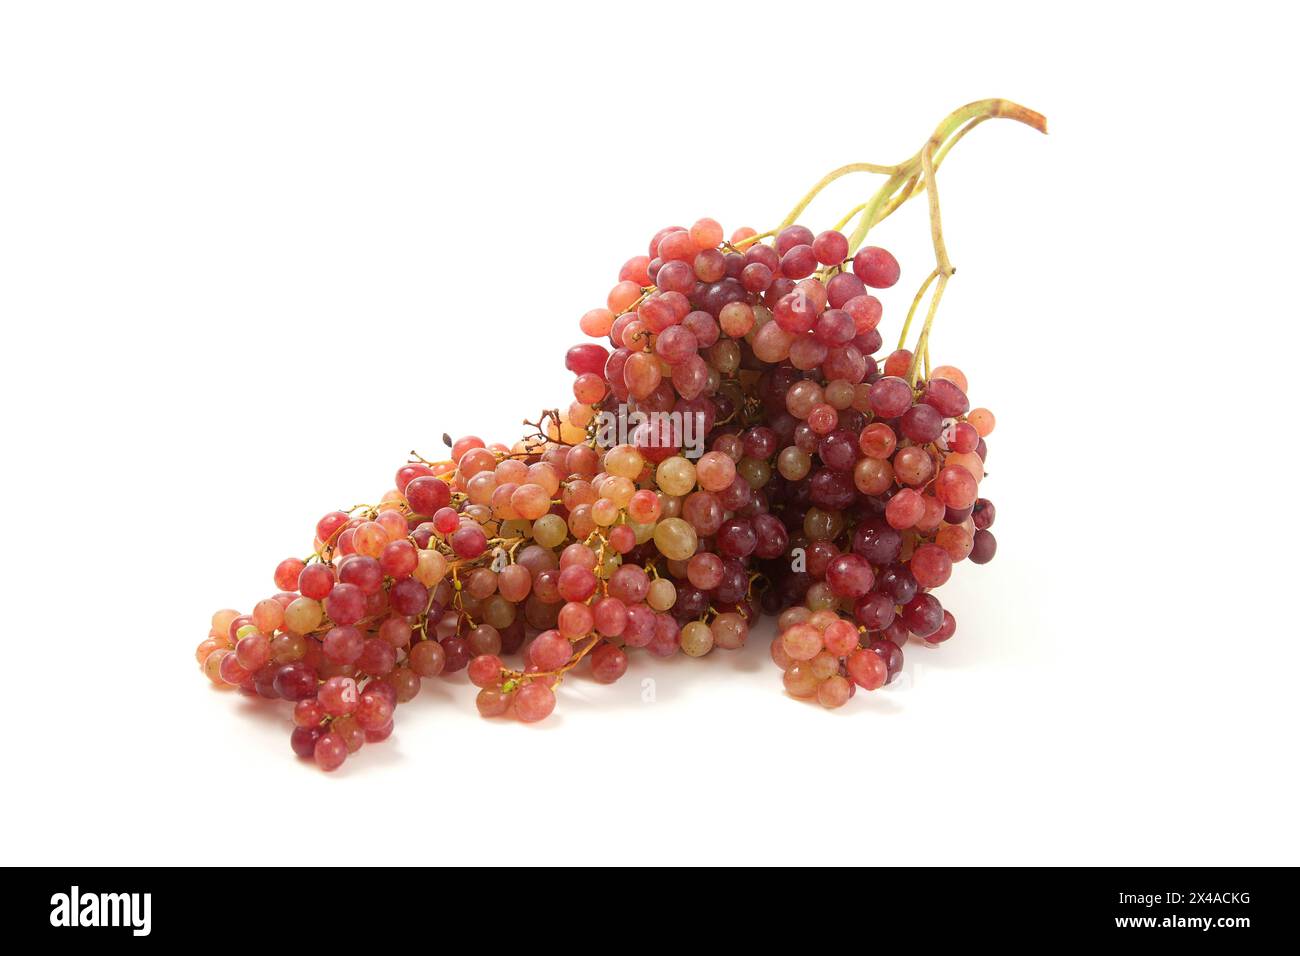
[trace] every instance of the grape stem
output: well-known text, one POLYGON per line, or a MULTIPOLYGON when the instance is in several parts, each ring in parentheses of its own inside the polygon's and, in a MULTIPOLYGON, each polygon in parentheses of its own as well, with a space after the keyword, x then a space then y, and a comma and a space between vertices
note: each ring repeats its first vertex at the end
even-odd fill
POLYGON ((1012 119, 1045 134, 1047 130, 1047 119, 1038 113, 1005 99, 987 99, 968 104, 946 116, 919 151, 907 160, 894 166, 860 163, 846 165, 827 174, 799 201, 776 229, 762 235, 773 235, 793 224, 820 192, 833 182, 850 173, 865 172, 887 176, 886 181, 869 200, 855 207, 838 222, 835 228, 841 230, 857 217, 857 225, 848 239, 848 253, 851 258, 862 245, 870 229, 888 217, 909 199, 924 191, 927 195, 932 241, 937 265, 919 289, 908 314, 898 348, 903 349, 914 316, 932 283, 934 288, 907 374, 908 383, 915 386, 920 368, 929 369, 928 345, 933 322, 948 281, 956 273, 948 255, 943 235, 936 176, 936 171, 953 147, 975 127, 992 118, 1012 119))

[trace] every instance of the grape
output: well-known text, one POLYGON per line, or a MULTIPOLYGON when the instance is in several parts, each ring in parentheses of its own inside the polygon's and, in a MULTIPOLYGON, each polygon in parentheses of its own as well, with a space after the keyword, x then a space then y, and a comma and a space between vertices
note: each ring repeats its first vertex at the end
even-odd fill
POLYGON ((366 741, 366 731, 350 716, 343 716, 332 721, 329 727, 329 732, 340 738, 343 742, 349 755, 360 750, 366 741))
POLYGON ((993 432, 996 421, 992 412, 984 408, 977 408, 970 411, 966 418, 982 438, 986 438, 993 432))
POLYGON ((500 658, 493 654, 487 654, 476 657, 470 661, 467 670, 471 683, 480 688, 485 688, 500 684, 501 672, 504 666, 500 658))
POLYGON ((476 707, 480 715, 485 718, 503 716, 508 712, 512 703, 512 695, 504 692, 500 684, 494 684, 480 689, 475 700, 476 707))
POLYGON ((680 647, 687 656, 698 657, 705 655, 712 649, 714 642, 712 631, 708 625, 698 621, 691 621, 682 628, 680 636, 680 647))
POLYGON ((927 404, 918 404, 908 408, 899 420, 899 429, 904 437, 918 444, 927 444, 939 438, 943 427, 943 415, 932 406, 927 404))
POLYGON ((235 647, 235 658, 241 667, 250 672, 256 671, 266 663, 270 655, 269 641, 261 632, 254 630, 240 638, 235 647))
POLYGON ((957 384, 945 379, 932 377, 925 390, 923 401, 938 410, 944 417, 955 418, 966 414, 969 409, 969 402, 963 390, 957 384))
POLYGON ((818 235, 810 245, 818 262, 824 265, 832 265, 840 263, 848 256, 848 241, 839 231, 829 230, 818 235))
POLYGON ((874 288, 888 288, 894 285, 899 279, 901 272, 898 262, 888 251, 879 247, 867 246, 858 251, 853 260, 853 272, 867 285, 874 288))
POLYGON ((326 715, 325 709, 316 698, 307 698, 297 702, 294 707, 293 716, 294 723, 298 727, 315 727, 320 724, 326 715))
POLYGON ((601 683, 612 683, 619 679, 627 671, 629 663, 628 657, 625 651, 611 644, 601 644, 591 655, 591 672, 594 679, 601 683))
POLYGON ((948 640, 955 634, 956 626, 956 622, 954 616, 949 612, 945 610, 943 613, 943 619, 939 628, 933 633, 927 636, 923 639, 926 644, 932 645, 936 645, 948 640))
POLYGON ((361 727, 367 731, 382 728, 392 717, 394 704, 392 699, 378 691, 384 685, 367 685, 365 692, 360 695, 353 716, 361 727))
POLYGON ((873 592, 866 595, 854 605, 854 612, 856 620, 869 631, 879 631, 889 626, 893 621, 896 613, 894 598, 880 592, 873 592))
POLYGON ((876 690, 888 681, 888 666, 882 656, 869 650, 860 648, 847 656, 846 669, 849 675, 856 684, 866 690, 876 690))
POLYGON ((274 578, 277 588, 283 591, 289 591, 296 588, 299 575, 305 566, 305 562, 296 558, 289 558, 280 562, 275 569, 274 578))
POLYGON ((858 554, 848 553, 836 556, 827 564, 825 576, 828 583, 837 596, 847 598, 860 598, 870 591, 874 583, 874 575, 870 563, 858 554))
POLYGON ((330 677, 319 686, 317 699, 328 715, 337 716, 351 713, 357 703, 359 695, 356 683, 351 677, 330 677))
POLYGON ((485 552, 487 545, 487 537, 481 528, 473 524, 463 524, 450 535, 450 543, 457 556, 466 559, 473 559, 485 552))
POLYGON ((748 622, 743 615, 732 612, 726 612, 718 615, 710 626, 713 637, 714 646, 726 650, 737 650, 744 646, 748 636, 749 628, 748 622))
POLYGON ((325 733, 324 729, 320 727, 304 727, 300 726, 295 728, 291 734, 290 741, 293 752, 301 757, 314 757, 316 744, 325 733))
POLYGON ((971 552, 969 556, 971 561, 976 564, 985 564, 992 560, 996 552, 997 544, 994 535, 985 529, 975 531, 971 552))
POLYGON ((324 601, 324 611, 334 623, 340 625, 351 625, 362 619, 366 609, 365 594, 357 586, 341 582, 334 587, 324 601))
POLYGON ((809 665, 796 661, 785 671, 784 684, 787 691, 793 696, 799 698, 807 698, 812 697, 817 693, 818 682, 809 665))
POLYGON ((344 762, 348 753, 346 744, 341 736, 334 733, 325 733, 316 740, 313 752, 317 764, 322 770, 329 772, 338 769, 344 762))
POLYGON ((910 632, 920 637, 925 637, 936 632, 942 623, 943 610, 937 599, 927 593, 920 593, 903 608, 900 619, 910 632))
POLYGON ((540 668, 547 671, 557 670, 567 663, 572 654, 572 644, 559 631, 549 630, 539 635, 529 647, 529 659, 540 668))
POLYGON ((945 583, 952 574, 952 559, 944 549, 936 544, 926 543, 916 548, 909 562, 909 568, 918 585, 924 588, 935 588, 945 583))
POLYGON ((274 687, 279 696, 291 701, 299 701, 316 695, 317 687, 317 679, 315 671, 304 663, 296 662, 283 665, 276 673, 274 680, 274 687))
POLYGON ((360 654, 356 660, 357 667, 365 673, 375 676, 382 676, 390 672, 396 664, 396 653, 391 644, 381 638, 372 638, 365 641, 360 654))
POLYGON ((873 413, 881 419, 889 419, 898 418, 912 406, 912 390, 903 378, 890 376, 880 379, 871 385, 870 394, 870 402, 873 413))
POLYGON ((552 689, 544 683, 534 680, 526 683, 515 693, 514 712, 519 720, 530 723, 539 721, 550 715, 557 703, 552 689))
POLYGON ((409 664, 416 674, 426 678, 435 677, 442 673, 446 662, 446 655, 441 644, 433 640, 422 640, 412 646, 409 655, 409 664))
POLYGON ((821 633, 813 626, 806 624, 798 624, 783 633, 781 637, 783 648, 787 656, 793 661, 810 661, 822 651, 824 645, 821 633))
POLYGON ((415 570, 418 564, 418 555, 414 546, 407 540, 390 541, 381 554, 379 562, 384 574, 395 579, 403 578, 411 575, 415 570))
POLYGON ((333 567, 323 564, 317 563, 307 565, 302 571, 299 576, 297 587, 303 597, 319 601, 326 597, 335 584, 335 575, 333 567))

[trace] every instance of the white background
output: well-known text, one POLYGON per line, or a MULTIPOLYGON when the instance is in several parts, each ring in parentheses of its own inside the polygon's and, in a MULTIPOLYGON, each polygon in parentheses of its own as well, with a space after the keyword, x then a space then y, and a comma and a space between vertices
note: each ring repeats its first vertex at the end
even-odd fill
MULTIPOLYGON (((1296 864, 1295 427, 1295 268, 1294 29, 1273 4, 1087 5, 930 4, 909 14, 867 3, 506 5, 263 3, 6 4, 0 19, 0 328, 3 336, 5 720, 0 854, 6 862, 48 864, 366 862, 1296 864), (583 311, 602 302, 620 264, 663 225, 710 217, 768 229, 823 172, 850 161, 896 162, 910 156, 951 108, 984 96, 1007 96, 1049 115, 1049 137, 1008 122, 984 124, 955 150, 940 177, 954 278, 935 327, 935 358, 966 370, 974 401, 998 413, 985 491, 999 505, 997 560, 960 569, 941 596, 959 619, 959 635, 939 651, 908 647, 908 679, 832 713, 785 698, 762 629, 743 653, 663 662, 636 655, 629 677, 609 689, 573 679, 544 727, 479 720, 466 679, 427 682, 387 744, 368 747, 329 778, 291 756, 283 711, 209 688, 191 656, 216 607, 248 607, 271 592, 275 562, 308 551, 313 523, 326 510, 379 496, 412 447, 433 454, 443 431, 512 440, 524 415, 569 399, 563 356, 583 311)), ((923 205, 910 204, 876 234, 903 261, 903 282, 885 294, 887 341, 930 262, 923 205)), ((846 178, 804 217, 817 230, 868 195, 872 182, 846 178)))

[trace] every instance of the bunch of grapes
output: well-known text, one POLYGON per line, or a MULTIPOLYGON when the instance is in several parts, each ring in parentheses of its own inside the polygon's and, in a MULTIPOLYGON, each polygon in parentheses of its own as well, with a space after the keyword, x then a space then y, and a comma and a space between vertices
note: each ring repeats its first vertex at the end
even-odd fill
POLYGON ((929 334, 942 289, 951 273, 939 228, 934 173, 953 141, 990 116, 1008 116, 1042 129, 1042 117, 1004 101, 983 101, 957 111, 913 159, 894 167, 861 167, 890 176, 879 193, 835 227, 817 233, 792 221, 822 186, 858 166, 831 173, 776 230, 725 232, 713 219, 662 229, 622 267, 604 305, 581 316, 580 330, 593 340, 569 348, 563 360, 574 376, 572 402, 529 423, 534 432, 507 446, 464 436, 438 461, 413 454, 378 501, 326 514, 316 524, 310 557, 283 559, 274 570, 275 591, 247 612, 219 610, 196 658, 214 685, 292 704, 291 749, 332 771, 364 745, 390 736, 396 707, 416 697, 424 680, 467 671, 481 716, 537 722, 553 713, 560 683, 579 667, 599 683, 619 680, 637 650, 662 658, 740 649, 760 613, 778 614, 778 635, 770 650, 789 694, 834 708, 897 677, 909 642, 935 646, 954 637, 957 622, 934 595, 960 562, 987 563, 995 554, 994 505, 980 495, 994 415, 969 405, 966 376, 954 366, 929 366, 929 334), (918 293, 897 350, 880 360, 882 304, 871 292, 895 285, 902 271, 888 250, 861 244, 867 230, 920 190, 929 190, 937 265, 918 293), (930 308, 914 349, 903 348, 915 314, 931 284, 930 308))

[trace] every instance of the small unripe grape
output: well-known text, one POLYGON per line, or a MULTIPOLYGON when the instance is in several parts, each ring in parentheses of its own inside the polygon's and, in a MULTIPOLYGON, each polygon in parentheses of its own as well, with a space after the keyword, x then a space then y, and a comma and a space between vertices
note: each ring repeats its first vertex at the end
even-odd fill
POLYGON ((644 460, 638 450, 630 445, 618 445, 608 451, 604 459, 604 468, 609 474, 631 479, 637 478, 644 467, 644 460))
POLYGON ((665 557, 675 560, 688 560, 695 552, 698 545, 697 531, 688 522, 679 518, 665 518, 658 523, 655 529, 654 538, 656 546, 665 557))
POLYGON ((804 531, 808 538, 814 541, 830 541, 835 539, 843 529, 844 521, 842 514, 838 511, 811 507, 805 514, 803 525, 804 531))
POLYGON ((839 603, 839 599, 825 582, 818 582, 809 588, 805 598, 805 602, 813 611, 834 608, 839 603))
POLYGON ((674 457, 664 459, 655 470, 655 482, 663 493, 678 496, 691 493, 695 485, 695 466, 686 458, 674 457))
POLYGON ((650 607, 657 611, 666 611, 674 606, 677 596, 677 592, 673 582, 665 578, 660 578, 651 582, 646 600, 650 607))
POLYGON ((448 564, 445 557, 435 550, 423 550, 418 553, 416 568, 411 576, 427 587, 432 587, 439 583, 445 576, 448 568, 448 564))
POLYGON ((707 653, 712 649, 714 642, 713 634, 708 625, 698 621, 691 621, 682 628, 680 635, 680 643, 682 651, 690 657, 699 657, 707 653))
POLYGON ((782 612, 778 617, 777 622, 778 630, 782 632, 797 624, 807 623, 812 618, 812 612, 806 607, 802 605, 795 605, 782 612))
POLYGON ((322 606, 319 602, 306 598, 298 598, 285 609, 284 624, 287 630, 297 634, 306 634, 318 627, 323 619, 324 613, 322 606))
POLYGON ((778 457, 777 468, 781 475, 788 480, 797 481, 805 478, 811 468, 812 457, 794 446, 789 446, 781 451, 778 457))
POLYGON ((532 530, 534 540, 544 548, 554 548, 564 541, 568 534, 568 529, 563 518, 553 514, 545 514, 533 522, 532 530))
POLYGON ((723 307, 719 314, 719 322, 723 331, 728 335, 736 339, 741 338, 748 334, 755 324, 755 314, 753 308, 744 302, 732 302, 723 307))

